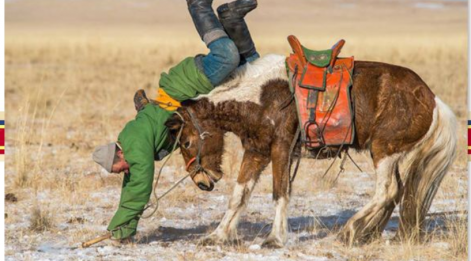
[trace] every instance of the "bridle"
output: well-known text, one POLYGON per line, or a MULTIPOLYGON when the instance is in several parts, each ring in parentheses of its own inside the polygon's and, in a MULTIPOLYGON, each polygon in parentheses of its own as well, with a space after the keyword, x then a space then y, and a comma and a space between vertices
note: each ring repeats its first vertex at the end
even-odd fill
POLYGON ((201 164, 201 157, 200 157, 202 149, 203 144, 206 137, 211 136, 209 132, 203 130, 200 125, 191 108, 187 108, 187 111, 190 117, 190 119, 192 123, 195 127, 198 133, 198 142, 197 146, 198 148, 197 155, 189 160, 186 167, 186 171, 188 171, 190 167, 193 163, 197 163, 195 168, 192 172, 192 179, 197 172, 198 174, 198 171, 203 170, 203 168, 201 164))

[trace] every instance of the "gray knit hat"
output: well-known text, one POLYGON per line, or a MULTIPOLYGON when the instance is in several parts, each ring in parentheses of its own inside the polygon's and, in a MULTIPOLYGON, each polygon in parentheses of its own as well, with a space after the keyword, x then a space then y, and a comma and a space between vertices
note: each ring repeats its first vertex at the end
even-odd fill
POLYGON ((108 144, 97 147, 94 152, 92 156, 93 160, 100 165, 107 171, 111 174, 112 167, 116 152, 116 148, 117 146, 115 142, 113 142, 108 144))

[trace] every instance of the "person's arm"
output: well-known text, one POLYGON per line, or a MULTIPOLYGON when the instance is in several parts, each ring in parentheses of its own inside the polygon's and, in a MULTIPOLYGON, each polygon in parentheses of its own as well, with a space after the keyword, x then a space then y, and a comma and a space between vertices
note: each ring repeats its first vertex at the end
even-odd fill
POLYGON ((121 239, 126 238, 135 234, 140 216, 149 200, 152 190, 154 171, 154 135, 147 119, 136 119, 136 121, 129 123, 120 135, 120 141, 122 145, 125 159, 130 166, 130 172, 124 178, 119 207, 116 213, 112 219, 108 228, 112 233, 114 239, 121 239))

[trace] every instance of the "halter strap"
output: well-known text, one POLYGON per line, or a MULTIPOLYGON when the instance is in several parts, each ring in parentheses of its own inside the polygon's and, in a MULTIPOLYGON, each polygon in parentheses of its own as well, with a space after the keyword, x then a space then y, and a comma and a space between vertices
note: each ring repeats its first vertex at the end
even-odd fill
POLYGON ((191 108, 188 108, 187 111, 190 117, 191 122, 192 122, 196 129, 198 133, 198 148, 197 155, 190 160, 187 165, 187 171, 192 163, 196 162, 196 169, 195 174, 198 170, 202 169, 202 167, 200 163, 200 156, 202 148, 204 138, 206 134, 202 129, 193 113, 191 108))
POLYGON ((191 159, 190 160, 187 164, 186 167, 186 171, 190 170, 189 169, 189 168, 194 161, 195 163, 196 157, 194 157, 191 159))

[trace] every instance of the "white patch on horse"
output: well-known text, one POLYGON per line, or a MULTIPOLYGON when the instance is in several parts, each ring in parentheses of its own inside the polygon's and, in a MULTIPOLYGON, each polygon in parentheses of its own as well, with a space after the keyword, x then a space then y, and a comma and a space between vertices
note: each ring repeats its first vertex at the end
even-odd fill
POLYGON ((267 238, 266 241, 274 240, 278 242, 281 246, 287 241, 288 231, 288 222, 287 215, 289 199, 284 197, 280 197, 276 202, 276 206, 275 217, 273 224, 272 230, 270 234, 267 238))
POLYGON ((281 55, 270 54, 256 60, 252 63, 248 63, 238 68, 229 76, 227 80, 206 95, 201 95, 195 99, 207 98, 212 102, 216 104, 224 101, 233 100, 240 102, 252 102, 257 104, 261 104, 260 98, 262 91, 262 86, 270 80, 277 79, 288 79, 286 71, 285 61, 286 57, 281 55))
POLYGON ((255 185, 255 180, 251 180, 243 184, 236 183, 232 196, 229 202, 229 208, 226 212, 222 220, 216 229, 212 234, 221 240, 232 240, 237 235, 236 231, 240 215, 246 206, 249 199, 252 191, 255 185))
POLYGON ((373 199, 378 207, 381 208, 392 200, 393 200, 396 195, 398 191, 398 185, 394 175, 399 160, 405 153, 398 153, 387 157, 380 160, 376 169, 377 179, 376 187, 376 191, 373 199))
POLYGON ((275 121, 271 118, 267 116, 266 118, 268 119, 273 126, 275 126, 275 121))

